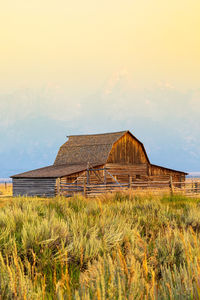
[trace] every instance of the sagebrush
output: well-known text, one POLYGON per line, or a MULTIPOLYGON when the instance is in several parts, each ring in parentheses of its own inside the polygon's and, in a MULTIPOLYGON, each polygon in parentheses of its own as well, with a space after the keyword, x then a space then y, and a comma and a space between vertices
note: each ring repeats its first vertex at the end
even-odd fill
POLYGON ((200 298, 200 199, 191 199, 181 196, 171 197, 167 196, 157 197, 151 195, 137 196, 131 192, 105 195, 98 198, 88 199, 78 196, 69 199, 65 198, 46 199, 21 197, 13 199, 0 208, 0 291, 1 299, 196 299, 200 298))

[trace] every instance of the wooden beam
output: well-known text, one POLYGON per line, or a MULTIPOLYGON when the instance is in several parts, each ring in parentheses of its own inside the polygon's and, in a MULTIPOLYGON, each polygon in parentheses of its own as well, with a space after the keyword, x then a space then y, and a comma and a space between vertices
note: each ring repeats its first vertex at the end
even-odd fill
POLYGON ((57 178, 57 195, 60 196, 61 194, 60 182, 60 178, 57 178))
POLYGON ((87 186, 90 182, 89 178, 90 180, 89 175, 89 163, 88 161, 87 168, 87 172, 86 170, 87 178, 87 186))
POLYGON ((107 170, 105 170, 113 179, 120 187, 121 185, 111 173, 107 170))
POLYGON ((84 197, 87 198, 87 188, 85 180, 85 177, 84 179, 84 188, 83 186, 84 197))
POLYGON ((129 188, 133 187, 132 186, 132 176, 129 175, 129 188))
POLYGON ((170 176, 170 187, 171 195, 172 197, 174 193, 173 182, 172 176, 170 176))
MULTIPOLYGON (((104 183, 104 182, 98 174, 98 172, 97 174, 95 169, 92 168, 94 167, 90 168, 90 170, 94 172, 95 176, 102 182, 104 183)), ((90 163, 87 164, 90 166, 90 163)))
POLYGON ((106 184, 107 180, 106 173, 106 169, 104 167, 103 171, 104 179, 104 184, 106 184))

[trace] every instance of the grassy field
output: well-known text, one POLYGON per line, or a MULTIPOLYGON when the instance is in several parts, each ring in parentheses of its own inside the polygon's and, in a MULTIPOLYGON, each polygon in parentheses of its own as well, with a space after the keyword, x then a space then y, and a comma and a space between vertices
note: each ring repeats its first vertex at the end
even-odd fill
POLYGON ((50 199, 34 198, 1 198, 0 215, 0 299, 200 299, 200 199, 188 199, 182 196, 167 196, 157 197, 149 195, 137 196, 130 192, 121 194, 105 195, 97 199, 84 199, 81 195, 71 199, 59 198, 50 199))
MULTIPOLYGON (((5 183, 0 183, 0 208, 6 204, 11 199, 9 199, 12 195, 12 185, 11 183, 7 183, 5 186, 5 183)), ((1 300, 1 297, 0 299, 1 300)))
POLYGON ((7 184, 3 183, 0 183, 0 196, 5 195, 10 195, 8 196, 12 195, 12 183, 5 183, 7 184))

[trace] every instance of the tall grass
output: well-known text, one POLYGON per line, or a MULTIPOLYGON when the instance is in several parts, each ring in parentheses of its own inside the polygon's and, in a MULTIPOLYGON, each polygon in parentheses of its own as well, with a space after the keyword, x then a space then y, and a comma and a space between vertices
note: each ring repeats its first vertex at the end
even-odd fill
POLYGON ((182 196, 171 197, 165 196, 156 198, 151 195, 137 196, 129 192, 103 196, 93 199, 86 199, 79 195, 71 199, 61 198, 48 199, 30 198, 15 198, 0 209, 0 294, 2 299, 189 299, 200 299, 200 199, 188 199, 182 196))
POLYGON ((0 183, 0 194, 1 196, 6 195, 11 196, 12 194, 12 183, 0 183))

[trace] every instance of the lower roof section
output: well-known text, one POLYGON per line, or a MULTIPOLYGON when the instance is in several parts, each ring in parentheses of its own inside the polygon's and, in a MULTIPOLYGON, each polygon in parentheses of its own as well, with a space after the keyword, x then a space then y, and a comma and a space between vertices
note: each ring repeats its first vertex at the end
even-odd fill
MULTIPOLYGON (((11 176, 11 178, 57 178, 66 176, 74 174, 83 171, 87 170, 88 164, 76 164, 68 165, 70 164, 66 164, 64 165, 53 165, 37 169, 22 173, 11 176)), ((171 169, 156 165, 150 164, 151 166, 172 172, 180 173, 186 175, 188 174, 184 172, 171 169)), ((100 166, 103 164, 99 162, 98 164, 90 164, 90 167, 95 167, 100 166)))
MULTIPOLYGON (((53 165, 37 169, 22 173, 11 176, 11 178, 57 178, 69 175, 83 171, 87 169, 87 164, 69 165, 70 164, 66 165, 61 165, 57 166, 53 165)), ((94 167, 100 165, 100 164, 96 165, 91 165, 94 167)))

